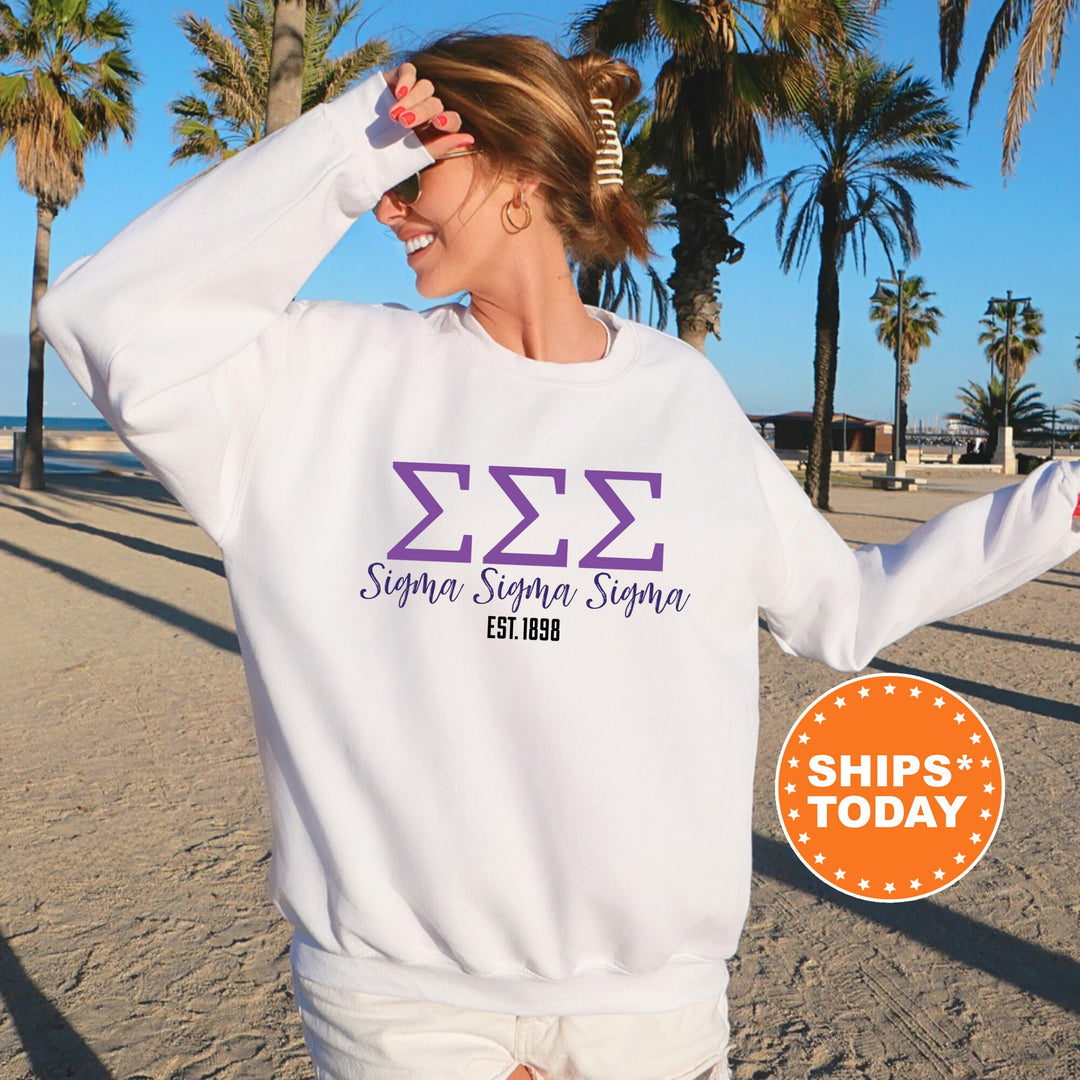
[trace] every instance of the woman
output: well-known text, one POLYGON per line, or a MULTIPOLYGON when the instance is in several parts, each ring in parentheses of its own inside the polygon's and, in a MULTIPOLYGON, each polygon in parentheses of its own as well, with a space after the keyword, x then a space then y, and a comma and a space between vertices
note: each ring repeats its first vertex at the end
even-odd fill
POLYGON ((727 1073, 725 983, 749 902, 752 775, 756 740, 758 608, 784 649, 853 672, 907 631, 995 597, 1068 557, 1080 544, 1069 523, 1080 481, 1076 466, 1051 465, 1014 487, 945 512, 898 545, 849 551, 752 428, 713 367, 683 342, 579 303, 565 257, 614 259, 647 251, 639 213, 622 184, 611 118, 639 89, 632 69, 597 55, 564 60, 532 38, 464 35, 442 40, 174 192, 51 287, 38 312, 47 337, 102 413, 222 548, 273 814, 273 899, 294 927, 294 986, 320 1077, 581 1077, 599 1080, 669 1080, 727 1073), (423 297, 469 292, 469 302, 427 310, 293 300, 295 292, 357 216, 370 209, 398 235, 423 297))

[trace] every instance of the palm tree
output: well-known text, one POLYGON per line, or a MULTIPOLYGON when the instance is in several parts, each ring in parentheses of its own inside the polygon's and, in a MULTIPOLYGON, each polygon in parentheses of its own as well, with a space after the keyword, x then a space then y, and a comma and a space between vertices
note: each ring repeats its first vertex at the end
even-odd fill
POLYGON ((979 322, 984 328, 978 339, 989 361, 1004 378, 1006 371, 1006 320, 1011 318, 1012 328, 1010 338, 1008 379, 1011 383, 1023 376, 1031 359, 1042 352, 1043 314, 1028 303, 1021 309, 1017 300, 991 303, 992 314, 984 316, 979 322))
POLYGON ((107 147, 111 135, 118 131, 129 144, 136 128, 132 89, 141 80, 128 51, 132 25, 110 0, 91 13, 88 0, 23 0, 19 16, 9 4, 0 2, 0 60, 13 65, 0 72, 0 154, 9 144, 14 150, 17 182, 37 202, 37 223, 30 318, 26 443, 19 487, 41 489, 45 487, 43 452, 44 338, 37 324, 37 305, 48 284, 51 228, 58 211, 70 204, 84 185, 84 159, 89 150, 107 147))
POLYGON ((632 58, 654 53, 664 58, 656 83, 652 139, 654 160, 669 177, 671 203, 679 238, 673 252, 675 268, 669 279, 680 337, 703 351, 709 334, 719 337, 720 311, 716 281, 719 266, 739 260, 744 245, 731 234, 729 200, 751 174, 764 175, 761 126, 791 112, 811 84, 811 67, 806 57, 816 49, 836 48, 864 29, 863 8, 843 0, 611 0, 589 7, 572 27, 580 45, 632 58))
POLYGON ((1078 352, 1074 362, 1076 370, 1080 375, 1080 333, 1078 333, 1075 340, 1076 340, 1078 352))
MULTIPOLYGON (((921 350, 930 345, 932 335, 939 333, 939 320, 944 316, 939 308, 928 303, 935 293, 926 290, 924 280, 919 274, 903 278, 903 340, 900 355, 900 408, 899 425, 900 459, 906 461, 907 402, 911 383, 910 367, 918 360, 921 350)), ((877 341, 889 347, 891 357, 896 355, 898 300, 896 290, 882 284, 879 297, 871 301, 870 320, 877 323, 877 341)))
POLYGON ((804 265, 815 247, 819 254, 814 357, 815 401, 805 487, 817 507, 828 510, 839 319, 839 276, 848 246, 865 273, 867 233, 875 235, 892 267, 894 245, 907 263, 920 251, 914 203, 906 183, 926 183, 938 188, 965 185, 946 170, 957 167, 953 155, 958 125, 926 79, 911 76, 909 65, 896 69, 865 53, 852 57, 831 57, 820 66, 814 96, 795 123, 819 153, 819 162, 795 169, 769 184, 751 218, 775 202, 780 206, 776 230, 783 272, 804 265))
MULTIPOLYGON (((957 420, 986 434, 986 440, 983 453, 987 461, 993 459, 999 430, 1004 424, 1004 396, 1003 381, 993 377, 988 388, 970 380, 968 386, 959 390, 957 397, 963 407, 962 411, 948 414, 948 419, 957 420)), ((1009 394, 1009 420, 1015 438, 1023 438, 1045 427, 1049 416, 1049 410, 1042 404, 1041 396, 1032 383, 1016 386, 1009 394)))
MULTIPOLYGON (((187 11, 176 20, 192 47, 208 61, 195 75, 201 93, 185 95, 171 102, 169 108, 176 117, 173 132, 179 143, 171 158, 173 163, 193 157, 220 161, 262 138, 266 131, 275 9, 273 0, 243 0, 226 8, 231 36, 187 11)), ((356 18, 362 0, 353 0, 332 10, 313 5, 307 10, 302 49, 302 71, 300 108, 302 112, 335 97, 368 70, 390 59, 390 47, 381 40, 370 41, 330 60, 328 54, 339 35, 356 18)))
MULTIPOLYGON (((973 80, 969 101, 969 123, 986 82, 998 59, 1020 31, 1026 17, 1011 83, 1002 140, 1002 176, 1014 173, 1020 150, 1020 133, 1034 108, 1034 96, 1042 82, 1049 53, 1051 81, 1059 67, 1067 20, 1074 14, 1078 0, 1004 0, 991 22, 973 80)), ((939 34, 942 77, 946 87, 952 87, 959 64, 969 0, 939 0, 939 34)))

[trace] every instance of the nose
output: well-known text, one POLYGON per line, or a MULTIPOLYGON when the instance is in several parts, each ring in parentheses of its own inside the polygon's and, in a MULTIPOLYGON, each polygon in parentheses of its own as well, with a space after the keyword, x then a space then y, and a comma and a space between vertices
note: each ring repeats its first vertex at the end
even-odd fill
POLYGON ((375 216, 381 225, 389 225, 404 218, 407 208, 390 192, 386 192, 381 197, 375 208, 375 216))

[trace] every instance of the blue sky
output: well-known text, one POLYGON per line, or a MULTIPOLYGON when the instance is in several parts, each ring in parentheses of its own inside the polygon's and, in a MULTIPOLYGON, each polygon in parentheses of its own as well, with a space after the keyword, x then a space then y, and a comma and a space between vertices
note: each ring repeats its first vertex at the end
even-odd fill
MULTIPOLYGON (((914 188, 922 253, 907 269, 923 275, 944 314, 941 333, 913 371, 911 419, 928 423, 956 407, 955 391, 969 379, 986 380, 987 364, 977 344, 978 322, 991 295, 1029 295, 1045 315, 1044 353, 1028 369, 1049 406, 1080 399, 1080 377, 1074 367, 1080 312, 1075 286, 1080 213, 1074 182, 1080 156, 1080 55, 1068 39, 1056 82, 1041 89, 1034 118, 1025 130, 1017 175, 1004 187, 999 171, 1000 136, 1013 55, 1006 57, 991 77, 972 125, 959 144, 959 174, 971 187, 959 192, 914 188)), ((173 20, 184 9, 224 25, 225 0, 192 0, 188 3, 130 0, 122 5, 135 21, 134 55, 146 78, 136 97, 140 121, 134 146, 120 144, 88 161, 86 189, 53 225, 51 277, 82 254, 94 251, 134 217, 202 167, 169 167, 171 148, 169 100, 191 89, 195 60, 173 20)), ((748 412, 811 408, 816 262, 801 274, 782 275, 773 234, 775 219, 768 213, 739 230, 747 252, 738 265, 721 269, 722 341, 709 343, 708 353, 748 412)), ((11 151, 0 159, 0 414, 22 414, 25 402, 26 339, 35 220, 34 203, 16 185, 11 151)), ((547 0, 543 16, 484 0, 458 0, 449 19, 447 5, 414 0, 366 0, 361 38, 382 36, 404 50, 442 31, 466 26, 537 34, 567 48, 566 26, 581 4, 547 0)), ((892 410, 892 365, 866 316, 875 275, 889 276, 881 250, 870 248, 866 277, 850 263, 843 273, 837 409, 873 417, 889 417, 892 410)), ((362 219, 309 280, 301 296, 421 305, 399 245, 371 219, 362 219)), ((935 0, 895 0, 884 16, 879 54, 892 63, 913 62, 916 72, 938 82, 935 0)), ((89 416, 95 412, 49 350, 46 378, 46 413, 55 416, 89 416)), ((963 65, 950 100, 957 116, 965 120, 967 95, 990 11, 988 5, 972 5, 963 65)), ((790 136, 769 142, 767 167, 770 177, 813 160, 813 149, 790 136)), ((674 238, 661 236, 654 245, 664 254, 674 238)), ((658 267, 666 277, 671 260, 661 257, 658 267)))

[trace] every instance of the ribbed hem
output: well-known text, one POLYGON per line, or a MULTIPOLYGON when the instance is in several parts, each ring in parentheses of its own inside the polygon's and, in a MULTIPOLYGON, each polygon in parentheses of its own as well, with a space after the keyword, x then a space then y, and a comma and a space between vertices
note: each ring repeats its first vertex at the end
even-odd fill
POLYGON ((491 977, 396 963, 378 957, 358 958, 330 953, 295 937, 290 952, 293 969, 302 977, 327 986, 364 993, 441 1003, 469 1009, 525 1016, 563 1016, 608 1013, 655 1013, 684 1008, 726 991, 729 976, 725 961, 674 961, 651 973, 631 973, 609 970, 592 970, 565 980, 551 981, 525 977, 491 977))

